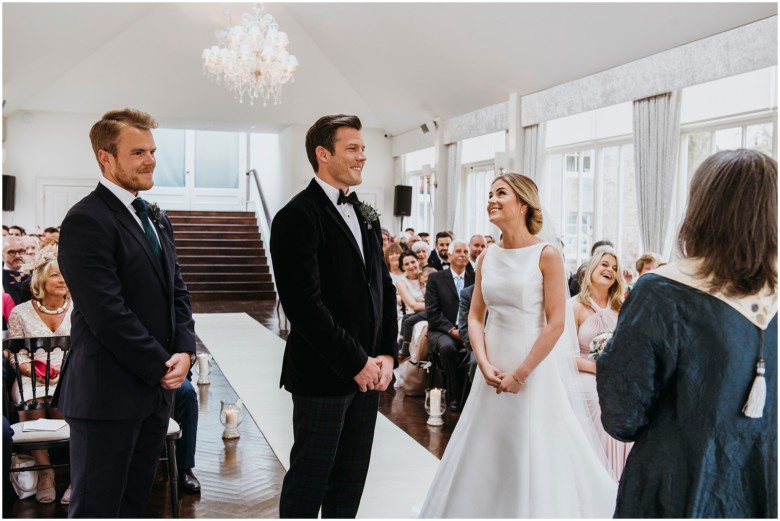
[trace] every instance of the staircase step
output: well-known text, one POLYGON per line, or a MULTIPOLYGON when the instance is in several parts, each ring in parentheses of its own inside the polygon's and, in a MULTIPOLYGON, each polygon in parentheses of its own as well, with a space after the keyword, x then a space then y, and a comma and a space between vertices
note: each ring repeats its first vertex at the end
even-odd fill
POLYGON ((249 265, 266 265, 266 259, 255 255, 239 256, 233 256, 211 255, 207 256, 200 255, 196 256, 179 256, 180 261, 188 264, 211 265, 217 264, 238 265, 246 266, 249 265))
POLYGON ((258 249, 263 249, 263 240, 254 238, 246 239, 232 239, 210 238, 186 239, 181 239, 177 238, 175 242, 176 243, 177 251, 182 248, 229 248, 240 247, 238 248, 248 247, 258 249))
POLYGON ((174 236, 175 240, 184 239, 253 239, 257 240, 260 239, 260 233, 256 231, 252 233, 242 232, 220 231, 190 231, 178 232, 174 229, 174 236))
POLYGON ((253 217, 232 217, 202 216, 174 216, 169 218, 173 225, 188 224, 219 224, 256 225, 258 221, 253 217))
POLYGON ((190 292, 192 299, 197 301, 212 300, 265 300, 276 301, 276 291, 268 291, 256 290, 254 291, 200 291, 190 292))
POLYGON ((221 262, 218 264, 191 263, 187 258, 184 263, 180 263, 180 267, 186 283, 186 275, 190 273, 202 273, 206 270, 210 270, 214 273, 229 273, 233 274, 240 273, 270 273, 268 264, 255 264, 251 265, 235 264, 226 264, 221 262))
POLYGON ((172 210, 165 213, 170 217, 207 216, 232 217, 248 217, 255 218, 255 212, 235 211, 229 211, 225 212, 219 211, 198 211, 182 210, 174 211, 172 210))
POLYGON ((233 233, 238 232, 246 232, 251 233, 260 231, 257 225, 225 224, 201 224, 179 223, 174 226, 174 232, 191 232, 196 231, 216 233, 223 232, 233 233))
MULTIPOLYGON (((234 273, 218 272, 203 272, 194 271, 186 273, 187 284, 202 282, 273 282, 270 273, 250 272, 239 272, 234 273)), ((204 267, 199 265, 198 267, 204 267)))
POLYGON ((195 247, 182 247, 177 244, 176 249, 177 255, 179 259, 191 256, 212 256, 216 254, 227 256, 244 256, 265 257, 265 250, 257 247, 241 247, 209 246, 199 245, 195 247))
POLYGON ((244 281, 230 282, 223 281, 221 282, 188 282, 187 285, 190 292, 223 291, 239 292, 244 291, 274 291, 274 286, 273 282, 248 282, 244 281))

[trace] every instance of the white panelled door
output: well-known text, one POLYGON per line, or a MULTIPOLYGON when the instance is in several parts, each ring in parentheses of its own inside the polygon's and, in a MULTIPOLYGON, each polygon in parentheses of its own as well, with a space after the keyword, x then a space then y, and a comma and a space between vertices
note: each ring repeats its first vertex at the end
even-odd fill
POLYGON ((98 180, 43 180, 39 181, 38 193, 42 195, 42 204, 39 208, 38 222, 42 229, 52 226, 59 226, 70 208, 96 188, 98 180))

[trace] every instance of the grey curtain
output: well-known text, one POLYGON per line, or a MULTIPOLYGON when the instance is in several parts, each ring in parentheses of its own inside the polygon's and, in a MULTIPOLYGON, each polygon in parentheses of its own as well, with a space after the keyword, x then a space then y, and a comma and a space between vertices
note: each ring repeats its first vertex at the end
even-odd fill
POLYGON ((522 170, 520 172, 530 177, 539 185, 543 174, 544 162, 545 134, 546 132, 545 123, 541 123, 523 128, 524 136, 524 149, 522 170))
POLYGON ((644 251, 659 252, 665 259, 669 252, 664 251, 668 231, 672 214, 674 190, 676 179, 679 139, 680 116, 678 92, 672 92, 634 101, 633 119, 634 135, 634 148, 640 234, 644 251))

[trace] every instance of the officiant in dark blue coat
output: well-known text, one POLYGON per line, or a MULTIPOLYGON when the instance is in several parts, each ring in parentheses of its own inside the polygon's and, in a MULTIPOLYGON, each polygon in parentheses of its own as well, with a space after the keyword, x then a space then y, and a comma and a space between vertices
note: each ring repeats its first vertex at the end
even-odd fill
POLYGON ((382 252, 381 226, 375 209, 359 201, 350 188, 360 184, 366 159, 360 121, 356 116, 337 115, 320 118, 309 130, 306 137, 306 152, 316 175, 309 185, 278 212, 273 221, 270 246, 279 297, 291 325, 283 362, 281 384, 292 394, 294 439, 289 469, 283 483, 279 514, 283 518, 316 518, 321 508, 323 517, 352 518, 356 516, 363 490, 371 453, 380 391, 385 390, 391 381, 393 368, 397 365, 396 342, 397 334, 396 295, 382 252))
POLYGON ((597 385, 603 425, 609 434, 622 441, 635 441, 620 481, 615 518, 777 518, 777 168, 774 159, 753 150, 722 151, 705 160, 693 177, 686 214, 677 244, 685 258, 641 277, 622 308, 614 335, 597 364, 597 385))

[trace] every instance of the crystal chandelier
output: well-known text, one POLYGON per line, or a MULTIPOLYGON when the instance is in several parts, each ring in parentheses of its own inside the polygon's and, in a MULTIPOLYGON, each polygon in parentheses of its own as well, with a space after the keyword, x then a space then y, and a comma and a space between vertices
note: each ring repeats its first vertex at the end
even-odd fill
POLYGON ((241 23, 216 32, 218 44, 204 50, 202 55, 203 61, 203 73, 233 92, 242 104, 244 96, 248 97, 252 106, 256 98, 262 98, 265 107, 270 97, 275 105, 281 104, 281 87, 289 81, 294 81, 293 75, 299 63, 296 57, 287 52, 288 38, 286 33, 278 31, 278 25, 271 14, 263 14, 263 4, 255 4, 253 13, 244 13, 241 17, 241 23))

